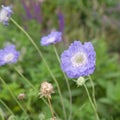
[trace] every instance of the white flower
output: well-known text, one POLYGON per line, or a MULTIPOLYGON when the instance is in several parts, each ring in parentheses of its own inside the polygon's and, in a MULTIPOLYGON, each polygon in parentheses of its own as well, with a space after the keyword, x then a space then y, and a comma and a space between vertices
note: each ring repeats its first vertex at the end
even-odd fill
POLYGON ((8 22, 10 18, 12 13, 13 13, 12 8, 11 6, 6 6, 6 8, 3 4, 2 6, 2 9, 0 11, 0 22, 4 24, 4 25, 8 25, 8 22))

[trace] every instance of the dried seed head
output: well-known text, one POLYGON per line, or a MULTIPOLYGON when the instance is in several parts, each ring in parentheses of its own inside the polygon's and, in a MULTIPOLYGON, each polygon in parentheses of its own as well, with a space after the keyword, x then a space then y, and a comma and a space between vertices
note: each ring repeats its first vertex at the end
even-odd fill
POLYGON ((25 99, 26 95, 24 93, 20 93, 17 98, 20 100, 21 100, 25 99))
POLYGON ((51 98, 51 94, 54 93, 53 87, 51 83, 45 82, 44 81, 41 85, 40 92, 42 98, 43 96, 51 98))
POLYGON ((57 120, 56 117, 52 117, 54 118, 50 118, 50 120, 57 120))

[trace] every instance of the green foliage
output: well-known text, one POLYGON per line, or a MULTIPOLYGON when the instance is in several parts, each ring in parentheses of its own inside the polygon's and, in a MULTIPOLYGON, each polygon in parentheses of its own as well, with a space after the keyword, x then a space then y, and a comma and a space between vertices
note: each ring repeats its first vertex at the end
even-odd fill
MULTIPOLYGON (((43 23, 39 24, 34 20, 24 21, 21 17, 21 11, 24 12, 22 6, 19 5, 19 1, 15 2, 15 9, 13 17, 23 27, 27 26, 27 32, 33 37, 34 41, 39 47, 43 54, 46 60, 49 65, 51 71, 55 76, 60 86, 64 100, 65 108, 67 112, 67 117, 69 114, 70 105, 69 100, 69 95, 63 75, 56 57, 52 46, 45 47, 41 47, 39 42, 42 35, 48 31, 54 28, 58 28, 58 21, 56 11, 59 8, 64 14, 65 19, 64 38, 64 42, 60 43, 56 46, 58 49, 59 55, 73 40, 78 39, 85 41, 92 39, 95 48, 97 60, 95 73, 92 76, 95 86, 95 90, 98 107, 98 112, 101 120, 119 120, 120 116, 119 114, 120 108, 120 80, 119 54, 113 51, 119 51, 119 42, 112 42, 115 40, 119 41, 120 36, 117 31, 118 29, 115 23, 114 28, 111 27, 111 23, 106 24, 100 19, 105 15, 107 15, 112 18, 119 18, 116 13, 110 15, 106 12, 109 7, 114 7, 118 2, 118 0, 115 1, 111 0, 96 0, 92 1, 78 0, 67 0, 49 1, 47 0, 41 4, 43 23)), ((0 97, 14 114, 11 114, 5 106, 0 101, 0 119, 4 118, 10 120, 46 120, 51 118, 51 114, 49 109, 47 105, 43 102, 39 95, 40 89, 40 84, 44 81, 48 81, 52 83, 54 87, 55 91, 52 97, 52 104, 54 109, 59 119, 64 120, 60 102, 60 98, 58 94, 57 87, 50 75, 43 61, 36 50, 26 36, 10 21, 9 26, 4 26, 0 23, 0 39, 1 41, 0 48, 2 48, 7 44, 11 43, 15 44, 17 48, 21 53, 20 57, 19 62, 14 65, 9 65, 1 66, 0 72, 0 76, 4 79, 8 87, 1 82, 0 83, 0 97), (20 93, 25 93, 26 95, 25 100, 21 101, 17 99, 19 103, 23 106, 28 115, 28 116, 23 112, 19 106, 15 101, 8 88, 12 91, 13 95, 17 98, 20 93), (26 82, 24 78, 19 75, 15 68, 21 72, 34 86, 35 90, 26 82)), ((94 113, 88 100, 87 95, 83 86, 78 88, 75 82, 74 83, 70 78, 69 82, 71 87, 73 100, 72 109, 73 107, 73 111, 72 120, 95 120, 94 113)), ((88 80, 86 83, 91 93, 91 86, 88 80)))

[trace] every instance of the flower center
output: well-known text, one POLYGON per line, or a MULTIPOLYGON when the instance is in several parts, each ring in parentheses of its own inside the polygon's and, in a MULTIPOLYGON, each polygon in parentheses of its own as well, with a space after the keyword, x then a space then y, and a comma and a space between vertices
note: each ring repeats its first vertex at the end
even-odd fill
POLYGON ((79 52, 75 54, 71 59, 72 65, 75 67, 79 67, 86 64, 87 60, 86 54, 82 52, 79 52))
POLYGON ((8 53, 10 54, 5 55, 4 59, 6 63, 7 62, 11 62, 13 60, 14 56, 12 53, 8 53))
POLYGON ((54 42, 55 38, 54 37, 50 37, 49 40, 49 42, 54 42))
POLYGON ((54 42, 55 41, 55 37, 50 37, 49 40, 49 42, 54 42))

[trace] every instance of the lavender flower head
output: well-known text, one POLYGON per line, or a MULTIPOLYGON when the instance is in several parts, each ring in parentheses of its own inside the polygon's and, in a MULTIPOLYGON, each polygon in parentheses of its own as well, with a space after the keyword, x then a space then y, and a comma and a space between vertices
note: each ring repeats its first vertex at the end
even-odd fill
POLYGON ((8 23, 12 13, 13 13, 12 8, 12 6, 6 6, 6 7, 2 5, 2 9, 0 11, 0 22, 4 24, 4 25, 8 25, 8 23))
POLYGON ((41 38, 41 45, 44 46, 48 46, 50 44, 54 44, 58 42, 62 41, 62 33, 61 32, 53 31, 47 36, 45 36, 41 38))
POLYGON ((68 50, 66 50, 62 53, 61 58, 61 66, 62 70, 66 73, 69 78, 79 78, 81 76, 88 76, 88 75, 93 73, 95 68, 96 58, 96 54, 94 50, 93 46, 91 42, 86 42, 83 44, 79 41, 75 41, 69 46, 68 50))
POLYGON ((6 46, 5 48, 0 50, 0 66, 11 63, 16 63, 18 60, 18 58, 20 54, 20 52, 16 51, 15 46, 13 45, 8 45, 10 46, 6 46))

